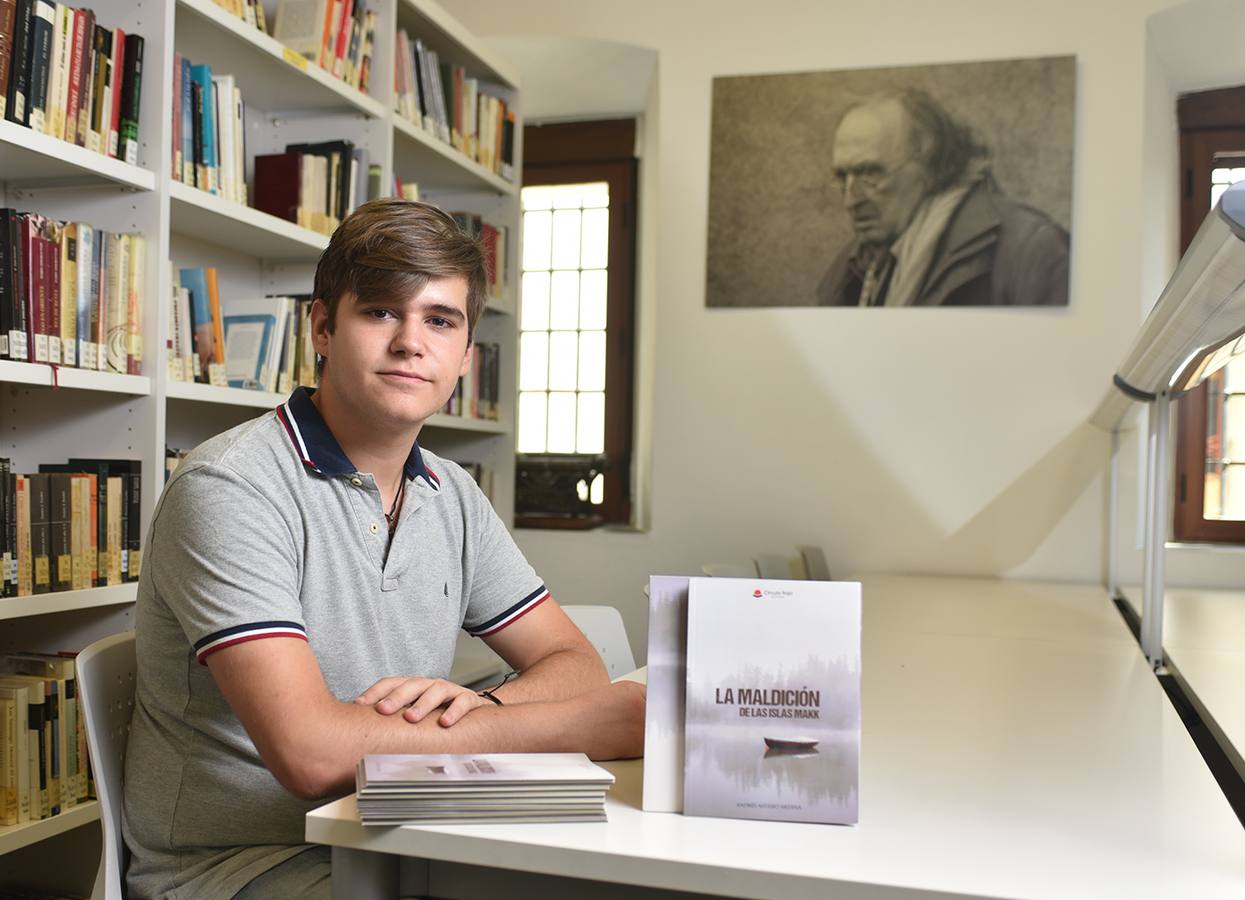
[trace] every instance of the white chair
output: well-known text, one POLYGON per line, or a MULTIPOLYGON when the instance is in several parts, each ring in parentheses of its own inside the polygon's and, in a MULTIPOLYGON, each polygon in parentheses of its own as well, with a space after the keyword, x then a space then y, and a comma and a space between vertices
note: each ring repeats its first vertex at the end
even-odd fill
POLYGON ((96 641, 80 652, 76 659, 76 675, 79 704, 84 716, 89 754, 99 803, 103 838, 102 858, 92 897, 107 900, 121 900, 125 897, 124 875, 129 855, 121 833, 122 790, 126 747, 134 705, 135 689, 135 633, 131 630, 96 641))
POLYGON ((615 607, 590 605, 570 605, 561 607, 579 629, 598 650, 612 680, 635 670, 635 661, 619 611, 615 607))
POLYGON ((729 577, 750 578, 757 577, 758 572, 754 563, 747 564, 727 563, 707 563, 702 566, 702 571, 705 575, 713 577, 729 577))
POLYGON ((828 581, 833 579, 831 574, 825 554, 821 547, 810 545, 802 545, 797 548, 803 558, 808 580, 828 581))
POLYGON ((763 578, 772 579, 789 579, 793 578, 792 568, 787 558, 781 554, 767 553, 755 555, 754 560, 758 574, 763 578))

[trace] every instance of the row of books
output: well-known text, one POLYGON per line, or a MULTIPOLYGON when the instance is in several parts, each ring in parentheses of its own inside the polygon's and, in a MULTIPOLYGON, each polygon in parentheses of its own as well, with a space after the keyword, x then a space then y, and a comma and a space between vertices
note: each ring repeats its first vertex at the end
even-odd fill
POLYGON ((516 116, 502 98, 485 90, 478 79, 469 77, 462 66, 441 62, 437 53, 417 38, 412 40, 404 29, 399 29, 395 48, 395 111, 401 116, 507 180, 514 180, 513 151, 516 116))
POLYGON ((454 212, 450 214, 464 231, 481 242, 484 252, 488 278, 489 295, 493 297, 503 297, 507 285, 509 233, 508 226, 495 226, 487 222, 478 214, 466 212, 454 212))
POLYGON ((214 0, 215 4, 230 13, 262 32, 267 32, 266 13, 261 0, 214 0))
POLYGON ((104 231, 83 223, 64 222, 5 207, 0 210, 0 358, 47 363, 121 373, 140 374, 142 361, 142 315, 146 241, 142 234, 121 234, 104 231))
POLYGON ((285 153, 257 155, 254 162, 254 207, 262 211, 323 234, 330 235, 343 218, 369 195, 371 181, 366 149, 344 140, 286 145, 285 153))
POLYGON ((297 385, 316 386, 315 353, 311 338, 310 297, 272 296, 255 299, 219 297, 217 270, 212 267, 175 268, 170 299, 170 335, 166 342, 170 379, 178 381, 197 381, 224 386, 288 393, 297 385))
POLYGON ((96 796, 88 757, 84 711, 79 708, 74 654, 12 653, 0 661, 0 825, 16 825, 40 821, 96 796))
POLYGON ((10 597, 115 585, 137 580, 141 566, 140 532, 141 484, 141 461, 133 460, 72 458, 62 464, 40 464, 36 474, 16 474, 9 459, 0 458, 0 506, 3 510, 3 526, 0 530, 0 551, 3 561, 3 596, 10 597))
POLYGON ((0 110, 9 121, 135 165, 138 161, 138 134, 144 43, 142 36, 101 26, 92 10, 44 0, 6 0, 0 3, 0 110))
POLYGON ((176 180, 240 204, 247 204, 245 132, 243 99, 232 75, 215 75, 209 65, 194 63, 175 52, 173 67, 172 154, 172 177, 176 180))
POLYGON ((365 0, 279 0, 272 36, 286 46, 352 87, 364 92, 368 90, 373 55, 376 14, 365 0))
POLYGON ((475 342, 471 367, 459 380, 454 393, 446 403, 443 412, 448 415, 494 420, 498 420, 500 415, 500 344, 493 342, 475 342))

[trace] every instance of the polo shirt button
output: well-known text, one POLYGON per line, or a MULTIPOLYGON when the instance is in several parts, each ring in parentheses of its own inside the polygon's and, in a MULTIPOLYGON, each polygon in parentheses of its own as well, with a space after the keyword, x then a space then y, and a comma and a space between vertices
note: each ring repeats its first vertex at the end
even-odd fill
POLYGON ((377 534, 379 530, 378 523, 371 523, 370 528, 371 533, 377 534))
POLYGON ((351 477, 351 483, 356 486, 362 486, 362 480, 358 477, 351 477))

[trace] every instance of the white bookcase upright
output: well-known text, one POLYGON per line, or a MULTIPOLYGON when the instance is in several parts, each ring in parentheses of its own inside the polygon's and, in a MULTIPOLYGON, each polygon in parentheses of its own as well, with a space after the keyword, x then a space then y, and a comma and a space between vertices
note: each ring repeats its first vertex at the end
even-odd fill
MULTIPOLYGON (((505 295, 491 297, 475 339, 501 344, 500 422, 436 414, 425 426, 420 443, 452 460, 478 462, 493 470, 493 504, 507 525, 512 521, 520 210, 519 185, 501 178, 392 111, 395 34, 400 27, 504 97, 512 110, 519 107, 517 74, 431 0, 367 0, 378 16, 369 92, 362 93, 337 80, 209 0, 92 0, 98 23, 145 37, 138 166, 132 166, 0 120, 0 205, 147 237, 147 264, 143 289, 143 370, 135 377, 0 360, 0 456, 9 457, 18 473, 73 456, 136 458, 143 460, 142 523, 144 537, 164 479, 164 449, 191 447, 284 401, 284 395, 173 381, 169 378, 164 346, 169 330, 170 267, 216 266, 222 298, 310 292, 316 259, 329 241, 319 233, 172 180, 173 53, 234 76, 245 101, 246 180, 252 185, 254 155, 282 151, 287 143, 347 139, 366 148, 369 163, 380 164, 383 192, 389 193, 395 176, 419 185, 422 196, 450 211, 470 211, 510 230, 505 295)), ((77 650, 98 637, 132 627, 135 584, 0 600, 0 649, 77 650)), ((0 830, 0 857, 6 883, 24 883, 49 891, 85 894, 94 882, 100 843, 97 805, 92 801, 49 820, 0 830)), ((521 172, 521 120, 516 129, 515 172, 521 172)), ((277 0, 263 0, 270 25, 275 19, 277 0)))

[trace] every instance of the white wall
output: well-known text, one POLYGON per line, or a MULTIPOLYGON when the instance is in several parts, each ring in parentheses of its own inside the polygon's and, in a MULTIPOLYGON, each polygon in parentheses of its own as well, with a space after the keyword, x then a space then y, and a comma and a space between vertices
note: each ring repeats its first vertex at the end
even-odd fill
MULTIPOLYGON (((837 573, 868 571, 997 574, 1096 582, 1102 574, 1106 437, 1084 424, 1174 262, 1176 154, 1170 114, 1174 92, 1170 53, 1160 59, 1147 36, 1147 16, 1173 5, 1163 0, 947 0, 938 4, 881 0, 870 3, 776 0, 766 4, 721 2, 449 0, 446 7, 479 34, 545 34, 633 43, 658 50, 655 146, 646 163, 656 166, 652 219, 657 257, 653 283, 653 369, 651 529, 644 533, 518 533, 519 543, 560 600, 619 605, 642 660, 646 613, 640 588, 651 572, 695 572, 702 562, 742 560, 757 551, 791 552, 796 543, 821 543, 837 573), (947 62, 1075 53, 1078 62, 1071 302, 1067 310, 920 309, 887 311, 803 309, 709 310, 704 304, 710 93, 713 76, 947 62)), ((1168 565, 1173 580, 1231 584, 1245 580, 1245 555, 1176 556, 1168 565)), ((1124 580, 1139 579, 1140 558, 1131 541, 1136 478, 1124 473, 1124 580)))

